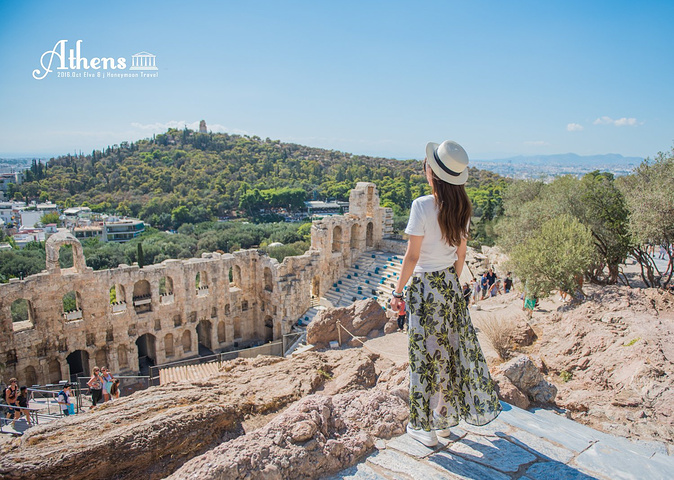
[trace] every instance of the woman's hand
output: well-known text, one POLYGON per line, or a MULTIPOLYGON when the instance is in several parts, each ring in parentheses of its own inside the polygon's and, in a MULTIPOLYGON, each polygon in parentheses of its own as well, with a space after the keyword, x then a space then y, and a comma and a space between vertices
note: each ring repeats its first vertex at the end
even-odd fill
POLYGON ((392 297, 391 300, 390 304, 393 311, 398 312, 399 310, 400 305, 402 301, 402 299, 397 297, 392 297))

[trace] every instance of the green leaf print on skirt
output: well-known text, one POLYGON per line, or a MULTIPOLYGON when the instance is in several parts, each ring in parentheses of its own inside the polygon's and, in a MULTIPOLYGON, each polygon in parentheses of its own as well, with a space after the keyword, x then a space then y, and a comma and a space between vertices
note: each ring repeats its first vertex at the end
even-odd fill
POLYGON ((476 336, 454 267, 449 267, 440 271, 423 273, 414 277, 407 293, 407 302, 409 310, 410 408, 410 422, 413 427, 428 431, 432 429, 444 429, 457 425, 461 419, 473 425, 484 425, 497 417, 502 409, 482 351, 476 336))

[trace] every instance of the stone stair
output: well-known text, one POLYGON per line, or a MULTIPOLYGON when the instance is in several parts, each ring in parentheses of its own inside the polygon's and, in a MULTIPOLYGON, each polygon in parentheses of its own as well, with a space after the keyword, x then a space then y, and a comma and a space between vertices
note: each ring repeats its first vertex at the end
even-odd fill
POLYGON ((321 308, 332 307, 343 307, 351 305, 355 301, 374 297, 385 309, 395 284, 399 277, 402 266, 402 255, 380 251, 370 251, 362 254, 354 263, 323 295, 317 305, 312 300, 312 306, 300 319, 300 325, 308 325, 321 308))
POLYGON ((387 441, 377 440, 377 450, 356 465, 322 480, 352 479, 359 480, 421 479, 428 480, 466 479, 501 480, 588 480, 592 479, 609 480, 674 479, 674 456, 668 455, 668 449, 673 453, 672 447, 656 442, 633 442, 625 438, 603 433, 547 410, 528 411, 503 403, 504 410, 496 420, 483 427, 477 427, 462 423, 452 429, 452 437, 442 440, 435 448, 428 448, 405 434, 387 441))

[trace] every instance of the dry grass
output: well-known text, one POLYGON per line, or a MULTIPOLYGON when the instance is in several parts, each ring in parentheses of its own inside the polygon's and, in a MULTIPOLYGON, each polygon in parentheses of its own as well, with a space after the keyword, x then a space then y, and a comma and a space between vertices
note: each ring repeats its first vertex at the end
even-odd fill
POLYGON ((514 331, 514 325, 512 319, 508 318, 499 318, 493 315, 486 315, 475 321, 476 326, 484 336, 496 352, 500 359, 506 361, 509 357, 513 350, 512 338, 514 331))

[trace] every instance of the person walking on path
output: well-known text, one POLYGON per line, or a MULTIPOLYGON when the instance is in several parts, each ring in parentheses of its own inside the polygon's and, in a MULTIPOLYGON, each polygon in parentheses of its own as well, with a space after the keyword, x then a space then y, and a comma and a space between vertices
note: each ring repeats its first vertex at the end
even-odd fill
POLYGON ((473 425, 484 425, 495 419, 502 410, 470 317, 459 280, 465 261, 468 231, 472 208, 464 187, 468 174, 468 158, 463 148, 455 142, 446 141, 441 144, 431 143, 427 144, 424 170, 433 194, 417 198, 412 204, 409 221, 405 232, 410 236, 398 283, 392 293, 391 305, 395 310, 402 301, 404 287, 412 276, 407 292, 410 381, 410 419, 406 430, 411 437, 430 448, 438 443, 437 436, 448 437, 450 428, 458 424, 461 419, 473 425))
POLYGON ((397 313, 398 313, 397 319, 398 331, 404 331, 404 327, 406 322, 406 306, 404 301, 400 301, 402 302, 399 302, 397 313))
POLYGON ((93 408, 100 402, 102 398, 103 380, 100 371, 99 367, 94 367, 92 376, 87 383, 90 389, 92 398, 92 404, 91 408, 93 408))
POLYGON ((59 404, 61 411, 64 416, 69 416, 70 412, 69 411, 70 398, 71 392, 70 388, 71 388, 70 384, 65 384, 62 390, 58 393, 57 398, 57 403, 59 404))

